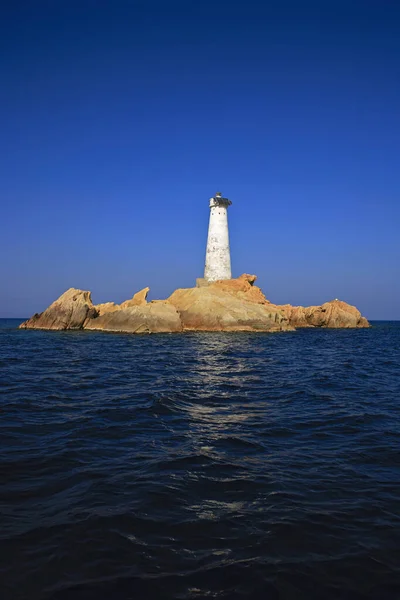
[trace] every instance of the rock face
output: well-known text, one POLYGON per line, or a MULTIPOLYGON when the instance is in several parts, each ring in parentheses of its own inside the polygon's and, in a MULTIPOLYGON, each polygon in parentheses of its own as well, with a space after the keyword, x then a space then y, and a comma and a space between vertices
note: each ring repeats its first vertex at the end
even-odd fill
POLYGON ((335 300, 324 303, 322 306, 300 307, 295 307, 288 305, 281 306, 281 308, 288 318, 290 323, 296 328, 303 327, 349 328, 362 328, 370 326, 366 318, 361 315, 357 308, 339 300, 335 300))
POLYGON ((259 304, 272 304, 266 298, 260 288, 254 285, 254 284, 257 279, 256 275, 243 274, 239 278, 228 280, 217 281, 211 284, 213 290, 219 290, 230 294, 244 301, 259 304))
POLYGON ((145 288, 120 305, 111 302, 93 305, 90 292, 70 288, 41 314, 37 314, 19 326, 26 329, 85 329, 115 332, 144 333, 178 332, 185 331, 291 331, 298 327, 360 328, 369 326, 368 322, 355 307, 338 300, 331 301, 319 306, 305 307, 281 306, 273 304, 266 299, 260 288, 254 285, 257 276, 245 274, 236 279, 209 282, 198 280, 197 287, 177 290, 166 300, 147 302, 149 288, 145 288))
POLYGON ((118 305, 113 302, 109 302, 101 304, 95 305, 95 309, 97 310, 99 316, 112 312, 123 309, 128 308, 135 306, 143 306, 147 304, 146 298, 151 288, 147 287, 138 292, 129 300, 124 301, 122 304, 118 305))
POLYGON ((54 330, 81 329, 87 319, 96 316, 97 312, 93 305, 90 292, 71 288, 64 293, 43 312, 39 314, 35 314, 32 318, 21 324, 19 328, 32 329, 50 329, 54 330))
POLYGON ((182 326, 180 316, 173 306, 166 303, 156 302, 140 306, 135 305, 127 308, 121 308, 98 317, 88 320, 85 325, 85 329, 115 332, 140 333, 159 333, 182 332, 182 326))
POLYGON ((119 305, 118 305, 113 302, 106 302, 108 303, 104 303, 96 305, 95 304, 95 308, 99 316, 100 316, 107 313, 112 312, 119 309, 119 305))
POLYGON ((259 288, 252 286, 257 277, 251 275, 243 275, 237 279, 216 281, 206 285, 200 284, 200 287, 177 290, 166 300, 176 308, 180 315, 183 329, 187 331, 275 331, 292 330, 293 328, 289 323, 287 316, 277 307, 268 302, 259 288))
POLYGON ((127 308, 135 306, 143 306, 147 304, 147 296, 151 288, 147 287, 140 291, 135 294, 134 295, 130 300, 125 301, 121 304, 121 308, 127 308))

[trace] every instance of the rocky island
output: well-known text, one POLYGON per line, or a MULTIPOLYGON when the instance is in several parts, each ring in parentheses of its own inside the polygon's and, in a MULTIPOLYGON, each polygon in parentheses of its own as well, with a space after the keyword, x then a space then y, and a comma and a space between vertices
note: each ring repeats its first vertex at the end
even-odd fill
POLYGON ((24 329, 75 330, 79 329, 134 333, 170 333, 190 331, 292 331, 300 327, 362 328, 369 327, 369 323, 355 307, 336 299, 319 306, 306 307, 286 305, 276 305, 267 300, 260 288, 254 285, 257 276, 245 274, 236 279, 209 281, 199 279, 195 288, 177 289, 168 299, 147 302, 149 288, 145 288, 134 295, 131 299, 119 304, 111 302, 93 305, 90 292, 71 288, 64 293, 43 312, 34 316, 19 326, 24 329))
POLYGON ((210 212, 204 278, 198 279, 194 288, 178 289, 167 299, 147 302, 148 287, 143 289, 119 305, 112 302, 94 305, 89 291, 70 288, 43 312, 34 316, 19 326, 25 329, 51 329, 55 330, 82 329, 134 333, 168 333, 190 331, 291 331, 299 327, 355 328, 370 327, 368 322, 355 307, 336 299, 319 306, 306 307, 286 305, 276 305, 267 300, 260 288, 254 285, 257 276, 245 274, 232 279, 227 210, 232 203, 218 191, 209 201, 210 212))

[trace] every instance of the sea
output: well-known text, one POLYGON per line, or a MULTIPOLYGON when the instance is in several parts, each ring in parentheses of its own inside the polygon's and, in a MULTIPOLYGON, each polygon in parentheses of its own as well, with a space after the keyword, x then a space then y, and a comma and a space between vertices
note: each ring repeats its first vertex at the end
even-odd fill
POLYGON ((400 599, 400 322, 372 322, 372 329, 348 330, 307 329, 278 333, 202 333, 135 335, 81 331, 55 332, 17 330, 20 320, 0 320, 0 600, 253 599, 327 600, 400 599))

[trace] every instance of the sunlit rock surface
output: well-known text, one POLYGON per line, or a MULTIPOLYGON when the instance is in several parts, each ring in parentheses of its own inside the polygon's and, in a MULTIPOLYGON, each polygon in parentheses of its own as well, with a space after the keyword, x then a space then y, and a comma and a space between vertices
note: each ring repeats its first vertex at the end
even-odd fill
POLYGON ((142 333, 163 333, 182 332, 182 326, 179 314, 172 305, 160 302, 151 302, 144 305, 136 305, 107 313, 87 321, 84 328, 92 330, 99 330, 113 332, 142 333))
POLYGON ((295 327, 315 327, 338 328, 361 328, 370 326, 366 318, 362 316, 360 312, 356 307, 339 300, 335 300, 324 303, 322 306, 301 307, 301 306, 294 307, 290 305, 285 305, 280 307, 287 316, 291 324, 295 327))
POLYGON ((93 305, 90 292, 71 288, 63 294, 41 314, 37 314, 19 326, 28 329, 83 329, 135 333, 151 333, 191 331, 289 331, 302 327, 352 328, 370 327, 368 321, 363 317, 357 308, 339 300, 330 301, 320 306, 302 307, 294 307, 290 305, 276 305, 267 300, 260 288, 254 285, 257 278, 253 275, 245 274, 236 279, 216 281, 212 283, 199 279, 195 288, 177 289, 168 299, 147 302, 149 287, 139 291, 130 299, 119 305, 112 302, 93 305))
POLYGON ((270 304, 258 287, 253 286, 256 277, 252 275, 243 275, 236 279, 216 281, 207 285, 200 284, 199 287, 177 290, 168 298, 168 302, 176 308, 180 315, 184 330, 199 331, 280 331, 293 329, 290 325, 287 317, 280 308, 270 304))
POLYGON ((81 329, 84 325, 88 318, 97 316, 97 312, 93 305, 90 292, 79 290, 74 288, 70 288, 64 293, 42 313, 33 315, 33 317, 21 324, 19 328, 34 329, 50 329, 54 330, 81 329))

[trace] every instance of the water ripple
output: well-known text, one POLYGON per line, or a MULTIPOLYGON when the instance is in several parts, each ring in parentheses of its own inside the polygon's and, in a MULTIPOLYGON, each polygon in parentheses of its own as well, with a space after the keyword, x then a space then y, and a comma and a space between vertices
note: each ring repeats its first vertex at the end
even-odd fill
POLYGON ((2 321, 0 325, 0 422, 1 598, 40 600, 159 598, 194 599, 206 598, 353 599, 398 598, 400 590, 400 456, 399 452, 400 324, 379 322, 370 330, 349 331, 307 330, 284 334, 198 334, 135 336, 80 332, 36 332, 15 330, 16 322, 2 321))

